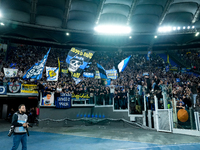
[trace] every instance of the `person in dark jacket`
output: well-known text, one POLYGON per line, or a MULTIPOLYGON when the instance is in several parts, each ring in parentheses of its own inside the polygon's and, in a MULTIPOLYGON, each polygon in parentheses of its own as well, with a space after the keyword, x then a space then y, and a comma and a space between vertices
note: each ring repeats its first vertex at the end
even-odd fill
POLYGON ((13 146, 11 150, 17 150, 18 147, 21 141, 22 144, 22 150, 27 150, 27 133, 26 129, 29 127, 27 122, 28 120, 28 116, 24 113, 26 113, 26 108, 24 104, 21 104, 18 108, 19 111, 14 114, 12 118, 12 124, 14 127, 13 145, 13 146))

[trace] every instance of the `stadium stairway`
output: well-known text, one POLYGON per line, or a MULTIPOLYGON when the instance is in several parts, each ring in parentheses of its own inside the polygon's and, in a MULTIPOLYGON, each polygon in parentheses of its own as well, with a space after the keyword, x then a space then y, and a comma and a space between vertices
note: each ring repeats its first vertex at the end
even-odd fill
MULTIPOLYGON (((176 63, 169 57, 169 62, 172 67, 178 67, 180 66, 176 63)), ((163 62, 167 62, 167 55, 165 54, 159 54, 157 55, 165 61, 163 62)))

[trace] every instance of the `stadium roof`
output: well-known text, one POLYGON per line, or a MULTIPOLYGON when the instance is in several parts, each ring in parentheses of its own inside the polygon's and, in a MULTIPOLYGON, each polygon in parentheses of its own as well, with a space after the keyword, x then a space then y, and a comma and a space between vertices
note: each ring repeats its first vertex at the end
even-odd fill
POLYGON ((120 48, 124 50, 131 50, 136 49, 147 50, 148 48, 161 49, 196 48, 200 43, 200 37, 195 35, 200 29, 200 0, 0 0, 0 9, 2 17, 0 19, 1 23, 3 23, 0 27, 0 37, 3 39, 9 39, 13 42, 21 42, 25 41, 34 42, 47 43, 51 45, 59 45, 67 47, 77 46, 78 47, 86 47, 90 49, 116 49, 120 48), (100 24, 114 24, 127 25, 131 27, 132 31, 129 35, 99 35, 94 31, 94 27, 100 24), (178 30, 170 32, 159 33, 157 28, 167 26, 181 28, 181 30, 178 30), (190 25, 190 31, 186 28, 190 25), (66 33, 70 33, 67 37, 66 33), (153 37, 157 34, 157 38, 153 37), (193 30, 192 26, 196 27, 193 30), (184 26, 186 29, 182 29, 184 26))

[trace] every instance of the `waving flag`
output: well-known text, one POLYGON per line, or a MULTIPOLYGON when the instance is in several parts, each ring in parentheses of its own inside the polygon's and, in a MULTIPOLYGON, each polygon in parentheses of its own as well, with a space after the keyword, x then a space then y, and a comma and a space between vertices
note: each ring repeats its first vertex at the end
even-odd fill
POLYGON ((97 63, 97 66, 99 70, 99 72, 101 79, 107 79, 106 71, 105 70, 101 65, 97 63))
POLYGON ((47 81, 57 81, 58 80, 59 68, 53 67, 46 67, 46 71, 47 81))
POLYGON ((26 73, 23 77, 23 79, 30 79, 30 78, 38 80, 42 78, 42 75, 44 67, 46 63, 46 61, 48 57, 48 55, 50 51, 50 48, 49 50, 42 60, 38 63, 35 63, 26 73))
POLYGON ((58 62, 59 74, 61 72, 60 63, 59 56, 58 58, 58 62))
POLYGON ((129 61, 131 56, 128 57, 120 62, 118 65, 119 72, 123 72, 128 64, 129 61))
POLYGON ((69 72, 71 72, 71 77, 75 78, 79 78, 82 73, 92 57, 93 57, 94 53, 95 52, 90 50, 78 48, 71 48, 71 49, 68 53, 67 59, 66 60, 69 72))

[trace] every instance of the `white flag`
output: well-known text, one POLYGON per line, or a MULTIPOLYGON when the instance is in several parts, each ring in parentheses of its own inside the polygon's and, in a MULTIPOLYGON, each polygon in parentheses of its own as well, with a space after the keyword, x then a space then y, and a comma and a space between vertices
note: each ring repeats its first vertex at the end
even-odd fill
POLYGON ((57 81, 58 80, 59 68, 55 67, 46 67, 46 71, 47 81, 57 81))
POLYGON ((10 78, 18 76, 17 75, 18 69, 14 69, 4 68, 4 71, 5 77, 9 77, 10 78))

